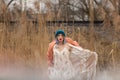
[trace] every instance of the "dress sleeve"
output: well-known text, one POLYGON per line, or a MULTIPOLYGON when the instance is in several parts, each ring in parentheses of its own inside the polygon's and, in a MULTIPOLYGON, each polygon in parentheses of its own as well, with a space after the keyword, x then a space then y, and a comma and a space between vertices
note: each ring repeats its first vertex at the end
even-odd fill
POLYGON ((53 46, 55 45, 55 41, 52 41, 49 45, 47 53, 47 59, 48 63, 52 63, 53 57, 53 46))
POLYGON ((72 48, 70 52, 69 58, 74 68, 75 69, 77 74, 79 74, 80 71, 80 79, 82 80, 87 79, 85 80, 89 79, 94 80, 96 75, 96 67, 98 59, 98 56, 96 52, 91 51, 87 49, 81 48, 76 46, 70 45, 72 48))

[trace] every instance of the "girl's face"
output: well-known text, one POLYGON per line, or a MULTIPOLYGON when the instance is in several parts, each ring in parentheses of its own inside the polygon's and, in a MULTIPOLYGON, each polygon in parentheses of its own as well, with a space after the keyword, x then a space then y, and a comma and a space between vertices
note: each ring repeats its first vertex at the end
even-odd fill
POLYGON ((58 34, 57 38, 59 42, 63 42, 64 38, 65 37, 61 34, 58 34))

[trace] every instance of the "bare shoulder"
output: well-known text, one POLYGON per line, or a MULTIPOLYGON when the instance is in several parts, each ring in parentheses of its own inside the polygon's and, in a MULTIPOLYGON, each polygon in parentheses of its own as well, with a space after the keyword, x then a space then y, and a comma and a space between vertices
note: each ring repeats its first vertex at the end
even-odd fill
POLYGON ((66 46, 71 47, 71 44, 67 42, 66 45, 66 46))
POLYGON ((73 48, 69 45, 72 45, 70 43, 66 43, 66 45, 65 46, 69 49, 73 48))

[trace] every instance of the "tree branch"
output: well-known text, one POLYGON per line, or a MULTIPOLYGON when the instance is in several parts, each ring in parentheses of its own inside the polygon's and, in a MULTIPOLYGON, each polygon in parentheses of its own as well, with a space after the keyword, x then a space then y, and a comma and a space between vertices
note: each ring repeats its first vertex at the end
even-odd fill
POLYGON ((15 0, 12 0, 8 3, 7 7, 8 9, 9 5, 15 0))

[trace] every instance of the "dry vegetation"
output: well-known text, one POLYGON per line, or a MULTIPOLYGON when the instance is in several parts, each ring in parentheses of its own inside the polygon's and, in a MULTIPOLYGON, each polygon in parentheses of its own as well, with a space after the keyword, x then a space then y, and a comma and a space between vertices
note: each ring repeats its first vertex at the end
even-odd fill
MULTIPOLYGON (((116 69, 117 66, 119 66, 120 59, 119 61, 120 55, 120 39, 119 35, 120 33, 116 31, 112 28, 100 28, 88 27, 90 28, 84 27, 77 27, 71 26, 73 27, 68 26, 66 27, 60 26, 62 27, 54 26, 46 26, 46 19, 51 19, 52 16, 51 13, 48 13, 45 18, 44 15, 41 14, 37 15, 37 19, 38 23, 37 25, 32 23, 31 21, 27 21, 27 17, 23 11, 20 15, 19 22, 14 24, 10 24, 9 21, 4 23, 0 23, 0 67, 4 67, 4 66, 8 67, 13 65, 17 67, 18 67, 22 65, 28 68, 37 69, 42 68, 47 65, 46 62, 46 54, 49 42, 52 42, 50 41, 54 40, 54 32, 58 29, 62 29, 66 32, 67 36, 72 38, 74 40, 78 41, 79 44, 84 48, 91 49, 89 50, 96 51, 98 54, 98 64, 97 66, 99 70, 102 70, 103 68, 107 68, 111 69, 112 68, 116 69)), ((7 21, 10 16, 9 11, 3 14, 4 20, 7 21)))

